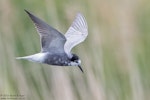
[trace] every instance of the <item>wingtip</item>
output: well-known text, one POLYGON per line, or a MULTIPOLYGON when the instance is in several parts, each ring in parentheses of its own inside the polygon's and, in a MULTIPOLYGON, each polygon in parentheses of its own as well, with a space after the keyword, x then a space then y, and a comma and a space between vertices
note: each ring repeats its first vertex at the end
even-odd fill
POLYGON ((23 10, 27 13, 29 12, 25 9, 23 10))
POLYGON ((23 10, 29 15, 31 15, 31 13, 25 9, 23 10))
POLYGON ((37 20, 38 19, 39 21, 39 18, 38 18, 30 12, 25 9, 24 10, 35 24, 36 19, 37 20))
POLYGON ((25 12, 28 12, 26 11, 28 10, 24 9, 25 12))
POLYGON ((76 15, 80 15, 83 16, 83 15, 80 11, 76 13, 78 14, 76 15))

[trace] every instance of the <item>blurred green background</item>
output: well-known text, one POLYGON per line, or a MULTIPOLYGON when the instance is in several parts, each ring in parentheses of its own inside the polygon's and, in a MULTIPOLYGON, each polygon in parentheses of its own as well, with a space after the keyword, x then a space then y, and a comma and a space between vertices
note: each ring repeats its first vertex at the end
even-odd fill
MULTIPOLYGON (((150 28, 150 0, 0 0, 0 100, 5 100, 1 97, 13 97, 10 95, 22 95, 19 100, 150 100, 150 28), (65 33, 71 24, 77 12, 82 12, 88 22, 89 34, 87 38, 84 42, 73 49, 73 52, 79 55, 82 61, 82 66, 84 70, 84 74, 76 67, 56 67, 48 65, 35 63, 23 60, 16 60, 15 57, 20 56, 24 56, 40 52, 39 37, 33 24, 30 19, 24 11, 24 9, 28 10, 48 23, 63 33, 65 33)), ((17 96, 16 100, 18 100, 19 96, 17 96)))

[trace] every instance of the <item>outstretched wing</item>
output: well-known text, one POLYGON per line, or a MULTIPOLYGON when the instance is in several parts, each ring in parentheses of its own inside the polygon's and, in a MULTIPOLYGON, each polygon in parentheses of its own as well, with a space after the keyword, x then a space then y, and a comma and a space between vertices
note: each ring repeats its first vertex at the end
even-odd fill
POLYGON ((65 36, 67 40, 64 46, 65 53, 66 52, 68 55, 69 57, 71 53, 70 52, 73 47, 80 43, 84 41, 88 34, 88 28, 87 23, 84 17, 81 13, 78 13, 76 17, 71 26, 66 33, 65 36))
POLYGON ((32 20, 35 25, 36 28, 40 36, 41 42, 41 52, 45 52, 56 53, 62 53, 66 52, 64 50, 64 45, 66 41, 66 40, 65 36, 55 29, 53 28, 43 21, 26 10, 25 10, 29 16, 32 20))

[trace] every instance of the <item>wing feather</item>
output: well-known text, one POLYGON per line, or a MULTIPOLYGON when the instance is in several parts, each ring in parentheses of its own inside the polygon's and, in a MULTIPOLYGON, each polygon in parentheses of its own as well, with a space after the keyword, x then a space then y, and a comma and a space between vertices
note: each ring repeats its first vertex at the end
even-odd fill
POLYGON ((84 17, 81 13, 78 13, 75 19, 70 27, 66 33, 65 36, 67 40, 64 46, 64 48, 65 52, 69 55, 67 56, 71 56, 71 52, 70 54, 72 48, 78 44, 84 41, 86 38, 88 34, 88 28, 87 23, 84 17))
POLYGON ((32 20, 35 25, 36 28, 40 36, 41 42, 41 52, 45 52, 56 53, 65 53, 64 49, 64 45, 66 41, 66 40, 65 36, 55 29, 53 28, 49 25, 40 19, 29 12, 25 10, 29 16, 32 20))

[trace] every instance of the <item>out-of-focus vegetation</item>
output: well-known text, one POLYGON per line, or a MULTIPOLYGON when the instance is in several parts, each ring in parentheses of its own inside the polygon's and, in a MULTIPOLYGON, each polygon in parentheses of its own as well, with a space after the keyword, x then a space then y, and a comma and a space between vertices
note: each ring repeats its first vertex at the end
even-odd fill
POLYGON ((0 0, 0 100, 4 97, 11 97, 16 94, 21 95, 20 100, 150 100, 150 0, 82 0, 11 0, 0 0), (82 61, 82 66, 84 70, 84 74, 76 67, 57 67, 20 60, 16 60, 15 57, 28 55, 40 52, 39 37, 33 24, 23 9, 27 9, 37 16, 44 20, 52 26, 59 30, 60 32, 65 33, 72 22, 77 12, 82 12, 88 22, 89 30, 89 35, 85 42, 74 48, 73 52, 79 54, 82 61))

